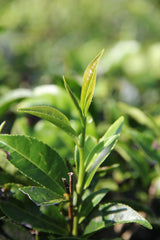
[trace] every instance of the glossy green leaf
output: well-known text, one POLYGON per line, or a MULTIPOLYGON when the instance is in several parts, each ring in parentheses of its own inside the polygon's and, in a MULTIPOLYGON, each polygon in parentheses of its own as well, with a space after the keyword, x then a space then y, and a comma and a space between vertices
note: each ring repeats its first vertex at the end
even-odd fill
POLYGON ((136 223, 140 224, 145 227, 149 229, 152 229, 152 227, 150 223, 145 219, 137 212, 130 207, 124 204, 118 203, 108 203, 99 207, 99 211, 92 216, 93 217, 89 223, 86 227, 84 231, 84 234, 89 234, 99 230, 105 228, 112 226, 116 224, 123 223, 136 223))
POLYGON ((122 116, 116 120, 109 128, 101 139, 102 140, 107 138, 108 137, 119 134, 121 131, 123 125, 124 119, 124 117, 122 116))
POLYGON ((83 78, 83 81, 81 93, 81 98, 80 103, 83 114, 86 115, 89 107, 91 103, 93 97, 96 81, 97 68, 104 51, 105 50, 102 50, 91 63, 90 63, 85 71, 83 78))
POLYGON ((34 202, 38 205, 52 205, 60 202, 65 201, 64 197, 61 196, 63 195, 58 195, 58 194, 49 189, 44 188, 40 187, 32 186, 29 186, 25 187, 20 187, 20 189, 23 193, 27 194, 28 197, 34 202))
POLYGON ((90 213, 93 209, 93 208, 97 206, 104 197, 109 191, 109 189, 102 189, 100 190, 95 192, 89 195, 82 203, 81 210, 80 209, 80 214, 79 223, 81 223, 90 213))
POLYGON ((107 139, 100 142, 94 147, 89 156, 87 160, 88 165, 87 165, 86 169, 85 180, 85 186, 83 187, 87 188, 89 185, 91 181, 94 176, 94 175, 99 167, 110 153, 114 147, 118 139, 119 135, 114 135, 112 136, 107 138, 107 139))
POLYGON ((49 121, 66 132, 69 135, 73 138, 75 139, 77 138, 77 134, 73 128, 72 128, 70 123, 67 117, 62 113, 58 110, 52 107, 46 106, 37 106, 33 107, 25 108, 20 108, 19 111, 31 114, 32 115, 36 116, 49 121))
POLYGON ((52 190, 53 191, 59 194, 64 194, 64 189, 62 181, 62 177, 67 177, 67 168, 64 162, 57 152, 52 149, 47 145, 33 138, 21 135, 0 135, 0 148, 2 148, 8 152, 9 156, 8 160, 21 172, 25 175, 41 185, 52 190))
POLYGON ((79 113, 81 118, 84 117, 82 115, 82 111, 78 101, 76 97, 72 91, 71 90, 66 81, 64 77, 63 78, 63 79, 65 87, 71 98, 79 113))
POLYGON ((113 123, 109 128, 102 138, 100 139, 98 144, 92 149, 85 162, 86 168, 85 184, 85 188, 88 187, 94 175, 98 168, 110 153, 111 151, 114 147, 117 141, 123 125, 124 119, 125 118, 121 117, 113 123))
POLYGON ((8 217, 14 220, 14 221, 23 225, 32 227, 34 229, 44 232, 48 232, 61 235, 65 235, 67 234, 67 230, 59 224, 46 218, 41 214, 36 215, 34 212, 30 211, 22 205, 17 205, 19 204, 14 202, 8 201, 4 201, 0 200, 0 208, 3 213, 8 217))

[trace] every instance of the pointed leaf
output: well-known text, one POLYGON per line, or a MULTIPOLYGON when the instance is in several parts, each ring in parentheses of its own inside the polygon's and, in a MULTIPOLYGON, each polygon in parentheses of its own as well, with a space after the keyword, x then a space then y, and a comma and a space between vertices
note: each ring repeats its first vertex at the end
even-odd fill
POLYGON ((23 206, 17 204, 10 201, 4 201, 0 200, 0 208, 3 213, 8 217, 12 219, 16 222, 26 226, 27 225, 31 226, 31 228, 44 232, 47 232, 61 235, 65 235, 67 234, 67 230, 59 224, 55 223, 56 222, 49 220, 51 219, 47 219, 42 215, 37 215, 31 211, 27 211, 29 210, 25 208, 25 205, 23 206))
POLYGON ((88 165, 87 165, 86 169, 85 180, 85 188, 87 188, 88 187, 98 168, 103 162, 110 153, 114 147, 118 139, 119 135, 113 135, 113 136, 106 139, 107 140, 102 141, 95 146, 91 152, 87 160, 88 165))
POLYGON ((79 223, 81 223, 89 214, 93 209, 96 205, 97 206, 104 197, 109 191, 109 189, 102 189, 100 190, 95 192, 89 195, 82 203, 81 211, 80 212, 80 216, 79 223))
POLYGON ((78 101, 76 97, 72 91, 71 90, 66 81, 64 77, 63 78, 64 84, 66 89, 70 96, 77 109, 79 113, 81 118, 83 118, 81 109, 78 101))
POLYGON ((90 63, 85 71, 83 78, 83 81, 81 93, 81 101, 80 103, 83 114, 86 115, 87 112, 93 97, 95 86, 96 80, 97 68, 104 51, 105 50, 102 50, 91 63, 90 63))
POLYGON ((59 194, 64 194, 64 187, 62 181, 62 177, 67 177, 67 168, 64 162, 57 152, 52 149, 47 145, 33 138, 21 135, 0 135, 0 148, 2 148, 9 153, 9 161, 21 172, 25 175, 41 185, 52 190, 53 191, 59 194))
POLYGON ((52 107, 46 106, 34 106, 36 107, 23 108, 17 109, 22 112, 28 113, 41 118, 47 120, 63 130, 74 139, 77 139, 77 134, 73 128, 72 128, 68 119, 65 115, 58 110, 52 107))
POLYGON ((6 122, 4 120, 0 125, 0 134, 6 122))
POLYGON ((108 203, 99 207, 99 211, 96 211, 98 212, 91 217, 93 217, 92 219, 85 229, 84 234, 89 234, 99 230, 105 228, 112 226, 116 224, 123 223, 136 223, 140 224, 145 227, 149 229, 152 229, 152 227, 150 223, 145 219, 137 212, 130 207, 124 204, 118 203, 108 203))
POLYGON ((29 198, 39 206, 41 205, 43 206, 52 205, 60 202, 65 201, 65 198, 58 194, 54 192, 49 189, 44 188, 40 187, 33 186, 29 186, 27 187, 20 187, 20 189, 23 193, 27 194, 29 198))
POLYGON ((107 138, 108 137, 119 134, 121 131, 123 125, 124 119, 124 117, 122 116, 116 120, 109 128, 102 138, 100 139, 102 140, 107 138))

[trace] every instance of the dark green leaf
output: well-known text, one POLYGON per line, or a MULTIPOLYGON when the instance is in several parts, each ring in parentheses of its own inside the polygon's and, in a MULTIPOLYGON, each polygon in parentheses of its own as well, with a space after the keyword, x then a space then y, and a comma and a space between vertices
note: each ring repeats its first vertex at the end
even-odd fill
POLYGON ((84 234, 89 234, 99 230, 105 228, 112 226, 116 224, 123 223, 136 223, 140 224, 145 227, 149 229, 153 229, 152 228, 151 224, 138 213, 130 207, 126 205, 119 203, 108 203, 99 207, 99 211, 95 214, 85 229, 84 234))
POLYGON ((81 211, 80 212, 80 216, 79 223, 81 223, 89 214, 93 209, 96 205, 97 206, 104 197, 109 191, 109 189, 102 189, 100 190, 95 192, 89 195, 82 203, 81 211))
POLYGON ((53 222, 58 223, 62 226, 60 227, 64 227, 65 229, 67 228, 66 223, 65 215, 63 215, 59 208, 59 206, 55 205, 52 205, 48 206, 40 206, 40 211, 45 215, 50 218, 53 222))
POLYGON ((102 50, 91 63, 90 63, 85 71, 83 78, 83 81, 81 93, 81 101, 80 103, 83 114, 86 115, 91 102, 93 97, 95 86, 96 80, 97 68, 104 51, 105 50, 102 50))
POLYGON ((72 128, 68 119, 65 115, 58 110, 52 107, 46 106, 36 106, 34 107, 24 108, 20 108, 19 111, 23 112, 28 113, 41 118, 49 121, 55 125, 63 130, 74 139, 76 140, 77 138, 77 134, 73 128, 72 128))
POLYGON ((67 234, 67 230, 63 227, 60 226, 60 224, 58 224, 47 219, 42 216, 44 215, 36 215, 30 211, 29 211, 24 207, 26 206, 18 206, 17 204, 10 201, 4 201, 0 200, 0 208, 3 213, 8 217, 12 219, 16 222, 26 226, 30 226, 34 229, 44 232, 48 232, 61 235, 65 235, 67 234))
POLYGON ((62 197, 63 196, 57 194, 49 189, 44 188, 40 187, 33 186, 29 186, 27 187, 20 187, 20 189, 23 193, 27 194, 30 199, 38 205, 51 205, 61 202, 66 200, 62 197))
POLYGON ((64 189, 62 181, 62 177, 67 177, 67 169, 65 164, 61 157, 52 149, 47 145, 39 141, 34 138, 28 137, 21 135, 0 135, 0 147, 7 151, 9 155, 9 160, 18 170, 31 179, 45 187, 50 189, 58 194, 64 194, 64 189))

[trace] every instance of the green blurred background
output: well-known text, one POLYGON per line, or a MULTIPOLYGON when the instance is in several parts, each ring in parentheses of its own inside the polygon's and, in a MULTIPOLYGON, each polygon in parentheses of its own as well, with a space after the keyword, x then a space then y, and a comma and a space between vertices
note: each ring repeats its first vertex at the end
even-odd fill
POLYGON ((53 83, 57 75, 71 77, 76 77, 81 76, 87 63, 103 48, 105 48, 105 54, 100 69, 102 74, 107 74, 108 77, 115 76, 126 84, 126 82, 143 90, 149 86, 153 89, 158 85, 160 74, 159 62, 160 58, 160 45, 159 41, 160 35, 160 1, 156 0, 136 0, 132 1, 126 0, 111 0, 89 1, 61 0, 57 1, 45 0, 29 0, 25 1, 19 0, 6 1, 0 0, 0 76, 1 92, 3 84, 11 88, 34 86, 38 84, 53 83))

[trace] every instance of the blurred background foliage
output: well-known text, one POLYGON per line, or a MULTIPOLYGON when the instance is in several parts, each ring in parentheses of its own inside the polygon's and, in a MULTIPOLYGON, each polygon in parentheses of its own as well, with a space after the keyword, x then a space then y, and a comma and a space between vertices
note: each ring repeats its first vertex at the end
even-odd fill
MULTIPOLYGON (((79 96, 83 73, 87 65, 100 50, 105 48, 105 52, 98 69, 98 76, 95 95, 90 111, 88 133, 94 136, 101 136, 109 125, 121 115, 125 115, 125 123, 120 140, 114 152, 104 165, 120 164, 118 168, 111 167, 112 171, 100 170, 97 176, 102 175, 103 179, 96 185, 97 189, 104 186, 112 188, 114 195, 109 197, 124 199, 136 200, 141 206, 134 204, 139 209, 147 207, 150 220, 154 227, 153 232, 140 230, 138 235, 134 235, 132 230, 132 236, 123 239, 156 239, 160 235, 159 226, 160 213, 156 209, 160 207, 160 126, 160 12, 160 0, 154 0, 106 0, 93 1, 57 0, 29 0, 25 1, 19 0, 0 0, 0 121, 8 120, 2 132, 32 135, 40 139, 58 150, 64 158, 72 163, 73 143, 68 140, 65 135, 50 124, 44 121, 17 113, 17 104, 21 106, 42 105, 50 105, 59 108, 72 120, 72 124, 78 131, 79 127, 78 117, 70 100, 64 90, 62 76, 65 76, 74 92, 79 96)), ((1 182, 18 181, 13 178, 16 171, 10 166, 1 162, 1 182)), ((20 180, 25 183, 25 178, 20 180)), ((18 174, 18 179, 22 178, 18 174)))

